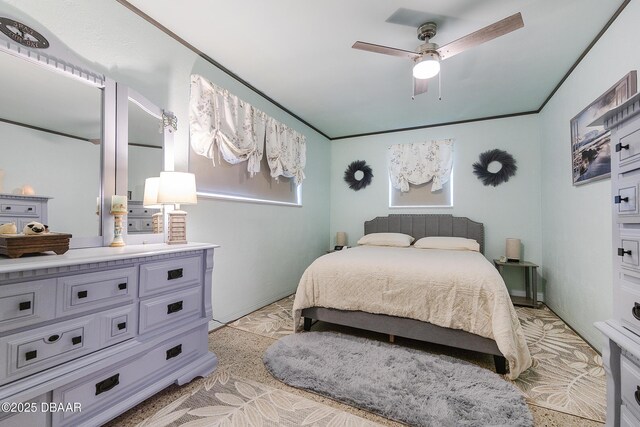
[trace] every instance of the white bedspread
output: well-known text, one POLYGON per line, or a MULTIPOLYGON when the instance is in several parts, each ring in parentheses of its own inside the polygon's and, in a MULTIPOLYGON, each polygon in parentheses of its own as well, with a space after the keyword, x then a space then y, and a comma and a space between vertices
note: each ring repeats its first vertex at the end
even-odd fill
POLYGON ((313 262, 303 274, 298 287, 294 303, 294 327, 296 331, 300 329, 301 310, 310 307, 322 307, 346 310, 355 310, 410 318, 428 322, 439 326, 462 330, 495 340, 498 347, 508 361, 510 367, 509 378, 514 379, 531 365, 531 357, 516 313, 504 283, 497 270, 479 252, 407 248, 360 246, 322 256, 313 262))

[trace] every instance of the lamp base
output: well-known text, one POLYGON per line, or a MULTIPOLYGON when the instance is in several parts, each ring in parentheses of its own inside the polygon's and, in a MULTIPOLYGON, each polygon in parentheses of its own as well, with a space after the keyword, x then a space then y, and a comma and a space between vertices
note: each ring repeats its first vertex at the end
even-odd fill
POLYGON ((187 244, 186 235, 186 218, 187 212, 180 210, 175 210, 168 213, 169 219, 167 244, 187 244))
POLYGON ((162 212, 160 212, 152 215, 152 231, 154 234, 158 234, 163 232, 163 216, 162 212))

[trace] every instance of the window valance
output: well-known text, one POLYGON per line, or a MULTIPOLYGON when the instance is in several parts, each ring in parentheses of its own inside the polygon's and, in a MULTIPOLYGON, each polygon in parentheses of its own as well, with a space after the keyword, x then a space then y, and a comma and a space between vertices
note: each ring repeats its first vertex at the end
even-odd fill
POLYGON ((293 177, 298 185, 304 178, 303 170, 306 162, 306 137, 274 119, 226 90, 215 85, 201 76, 192 74, 191 79, 190 110, 190 138, 191 146, 195 153, 212 160, 214 167, 216 151, 227 163, 236 164, 247 161, 247 171, 252 176, 259 172, 266 141, 267 157, 272 176, 276 179, 280 176, 293 177))
POLYGON ((410 144, 396 144, 389 147, 388 168, 392 186, 402 192, 409 192, 409 184, 419 185, 433 180, 431 191, 434 192, 442 189, 443 185, 449 180, 453 162, 453 139, 410 144))

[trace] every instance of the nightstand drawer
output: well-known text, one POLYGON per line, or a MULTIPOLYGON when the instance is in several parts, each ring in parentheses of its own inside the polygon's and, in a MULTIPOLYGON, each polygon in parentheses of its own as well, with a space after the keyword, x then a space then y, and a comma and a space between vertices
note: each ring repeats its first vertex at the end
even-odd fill
POLYGON ((617 223, 627 223, 640 222, 640 176, 631 176, 629 177, 619 179, 613 190, 613 198, 612 202, 615 206, 614 211, 617 223))
POLYGON ((140 302, 140 314, 139 335, 169 324, 172 324, 181 319, 188 318, 199 318, 202 314, 202 288, 199 286, 171 294, 148 299, 140 302))
POLYGON ((208 350, 203 345, 206 341, 206 334, 203 328, 188 332, 182 336, 169 340, 121 364, 103 370, 90 378, 75 382, 53 391, 52 401, 65 404, 77 402, 81 404, 82 411, 74 413, 70 412, 58 412, 53 414, 54 425, 79 425, 83 414, 95 412, 115 402, 123 400, 148 384, 183 366, 186 360, 193 359, 199 354, 204 354, 208 350))
POLYGON ((179 258, 173 259, 166 261, 145 264, 140 266, 140 296, 142 297, 201 283, 201 258, 199 257, 179 258))
POLYGON ((616 248, 615 249, 617 257, 621 266, 621 267, 640 272, 640 238, 631 236, 627 236, 621 235, 616 248))
POLYGON ((0 332, 7 331, 28 325, 33 324, 54 318, 55 314, 55 308, 51 301, 55 300, 56 288, 55 279, 47 279, 2 286, 0 288, 0 332))
POLYGON ((58 315, 76 313, 97 309, 120 303, 123 304, 133 300, 137 290, 136 267, 130 267, 118 270, 112 270, 58 278, 58 307, 59 311, 58 315))

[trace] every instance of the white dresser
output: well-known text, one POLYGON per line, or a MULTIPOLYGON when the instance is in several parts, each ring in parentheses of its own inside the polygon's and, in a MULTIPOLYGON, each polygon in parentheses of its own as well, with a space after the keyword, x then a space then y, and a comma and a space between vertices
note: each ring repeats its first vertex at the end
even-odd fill
POLYGON ((612 251, 613 261, 613 291, 614 303, 613 307, 614 319, 596 323, 596 327, 607 337, 608 341, 603 350, 603 359, 607 376, 607 426, 640 426, 640 95, 636 95, 628 101, 605 115, 605 126, 611 130, 611 173, 613 213, 612 217, 613 233, 612 251))
POLYGON ((208 324, 211 317, 211 288, 214 245, 190 243, 180 246, 160 244, 71 250, 62 256, 46 255, 16 259, 0 259, 0 402, 4 403, 0 412, 0 426, 99 426, 173 383, 184 384, 199 376, 205 376, 213 372, 217 364, 217 357, 208 350, 208 324))

